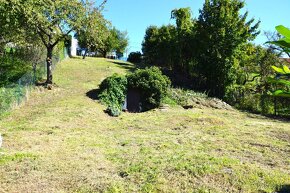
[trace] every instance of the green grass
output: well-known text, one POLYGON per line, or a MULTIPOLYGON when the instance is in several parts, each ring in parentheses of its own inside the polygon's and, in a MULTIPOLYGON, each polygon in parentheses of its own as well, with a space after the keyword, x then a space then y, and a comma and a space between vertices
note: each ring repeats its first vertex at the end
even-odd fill
POLYGON ((96 89, 102 80, 113 73, 125 73, 134 69, 133 65, 126 63, 114 63, 110 60, 89 58, 84 60, 76 58, 63 61, 58 67, 54 74, 54 80, 57 85, 52 91, 36 88, 31 94, 28 101, 20 107, 3 116, 0 121, 0 131, 4 139, 2 149, 0 149, 0 192, 275 192, 290 185, 290 123, 286 121, 270 119, 262 116, 231 110, 215 109, 205 106, 186 110, 175 104, 166 109, 158 109, 138 114, 123 113, 119 118, 112 118, 103 112, 106 107, 86 96, 89 91, 96 89))

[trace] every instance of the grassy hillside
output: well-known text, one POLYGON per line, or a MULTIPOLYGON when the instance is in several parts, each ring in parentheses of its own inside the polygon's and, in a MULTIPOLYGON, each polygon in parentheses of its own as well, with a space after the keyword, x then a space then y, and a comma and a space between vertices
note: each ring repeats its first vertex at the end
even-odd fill
POLYGON ((170 107, 166 109, 159 109, 139 114, 123 113, 119 118, 112 118, 102 111, 106 108, 94 100, 93 91, 104 78, 115 72, 122 73, 135 69, 130 64, 102 59, 87 58, 86 60, 78 59, 69 59, 61 63, 55 72, 54 80, 57 85, 53 90, 35 89, 27 103, 1 118, 0 123, 0 131, 4 139, 3 147, 0 151, 0 192, 275 192, 290 191, 290 123, 282 120, 276 120, 234 110, 219 110, 206 107, 187 110, 177 106, 170 107))

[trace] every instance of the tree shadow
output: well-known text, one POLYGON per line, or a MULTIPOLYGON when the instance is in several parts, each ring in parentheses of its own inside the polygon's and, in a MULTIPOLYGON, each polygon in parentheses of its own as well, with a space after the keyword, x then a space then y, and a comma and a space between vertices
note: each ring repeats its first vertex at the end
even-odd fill
POLYGON ((281 186, 276 189, 276 193, 290 193, 290 185, 283 185, 281 186))
POLYGON ((197 86, 196 81, 194 78, 189 77, 186 73, 178 72, 172 70, 167 68, 162 68, 162 73, 168 77, 171 81, 172 87, 174 88, 178 88, 194 90, 198 91, 203 92, 206 90, 197 86))
POLYGON ((98 97, 100 93, 100 89, 93 89, 89 91, 86 93, 86 95, 87 97, 95 101, 95 100, 99 100, 99 97, 98 97))
POLYGON ((120 61, 114 61, 108 60, 108 62, 118 65, 118 66, 131 72, 133 72, 137 69, 139 68, 135 65, 128 63, 120 61))

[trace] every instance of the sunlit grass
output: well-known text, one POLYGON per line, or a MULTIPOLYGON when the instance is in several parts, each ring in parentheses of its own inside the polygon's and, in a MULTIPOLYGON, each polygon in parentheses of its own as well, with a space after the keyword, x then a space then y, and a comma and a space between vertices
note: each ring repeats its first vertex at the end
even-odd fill
MULTIPOLYGON (((125 73, 135 68, 131 64, 102 59, 88 58, 84 60, 77 58, 63 61, 58 67, 54 74, 54 80, 57 86, 51 91, 38 88, 32 92, 27 103, 7 114, 1 119, 0 128, 4 141, 0 154, 0 192, 274 192, 290 184, 290 123, 286 121, 275 120, 234 110, 213 109, 206 106, 199 105, 192 109, 186 110, 175 104, 165 109, 158 109, 138 114, 123 113, 118 119, 110 117, 102 111, 106 108, 87 96, 88 92, 97 88, 102 80, 113 73, 125 73)), ((197 94, 195 96, 206 100, 206 96, 197 94)))

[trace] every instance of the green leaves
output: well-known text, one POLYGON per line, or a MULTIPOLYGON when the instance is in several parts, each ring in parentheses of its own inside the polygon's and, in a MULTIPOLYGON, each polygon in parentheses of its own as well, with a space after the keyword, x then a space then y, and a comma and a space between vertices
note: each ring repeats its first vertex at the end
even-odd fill
POLYGON ((274 70, 276 72, 280 74, 285 74, 290 73, 290 72, 289 68, 285 65, 284 64, 282 68, 280 68, 275 66, 271 66, 274 70))
POLYGON ((284 51, 289 52, 290 50, 290 29, 289 29, 282 25, 278 25, 280 26, 276 26, 276 30, 282 35, 285 37, 279 40, 275 41, 270 41, 266 43, 268 43, 278 46, 284 49, 284 51))
POLYGON ((284 89, 279 89, 271 93, 273 95, 271 96, 280 97, 290 97, 290 92, 286 91, 285 89, 290 87, 290 80, 289 82, 290 76, 290 71, 288 66, 284 65, 281 67, 272 66, 272 67, 277 74, 276 74, 275 78, 268 77, 270 78, 266 79, 268 80, 268 83, 272 83, 273 84, 278 85, 284 89))
MULTIPOLYGON (((268 78, 268 82, 271 83, 278 85, 282 88, 275 91, 271 94, 276 97, 290 97, 290 92, 288 91, 290 87, 290 70, 288 66, 284 65, 281 67, 272 66, 273 70, 277 73, 275 77, 276 78, 268 78)), ((277 41, 267 42, 276 45, 280 47, 288 54, 289 54, 290 50, 290 29, 287 28, 282 25, 280 25, 276 27, 276 29, 280 34, 284 36, 285 37, 277 41)))
POLYGON ((276 90, 273 94, 273 96, 280 97, 289 97, 290 96, 290 92, 288 92, 281 90, 276 90))
POLYGON ((276 30, 282 35, 285 37, 290 40, 290 30, 284 26, 282 25, 278 25, 280 26, 276 26, 276 30))

